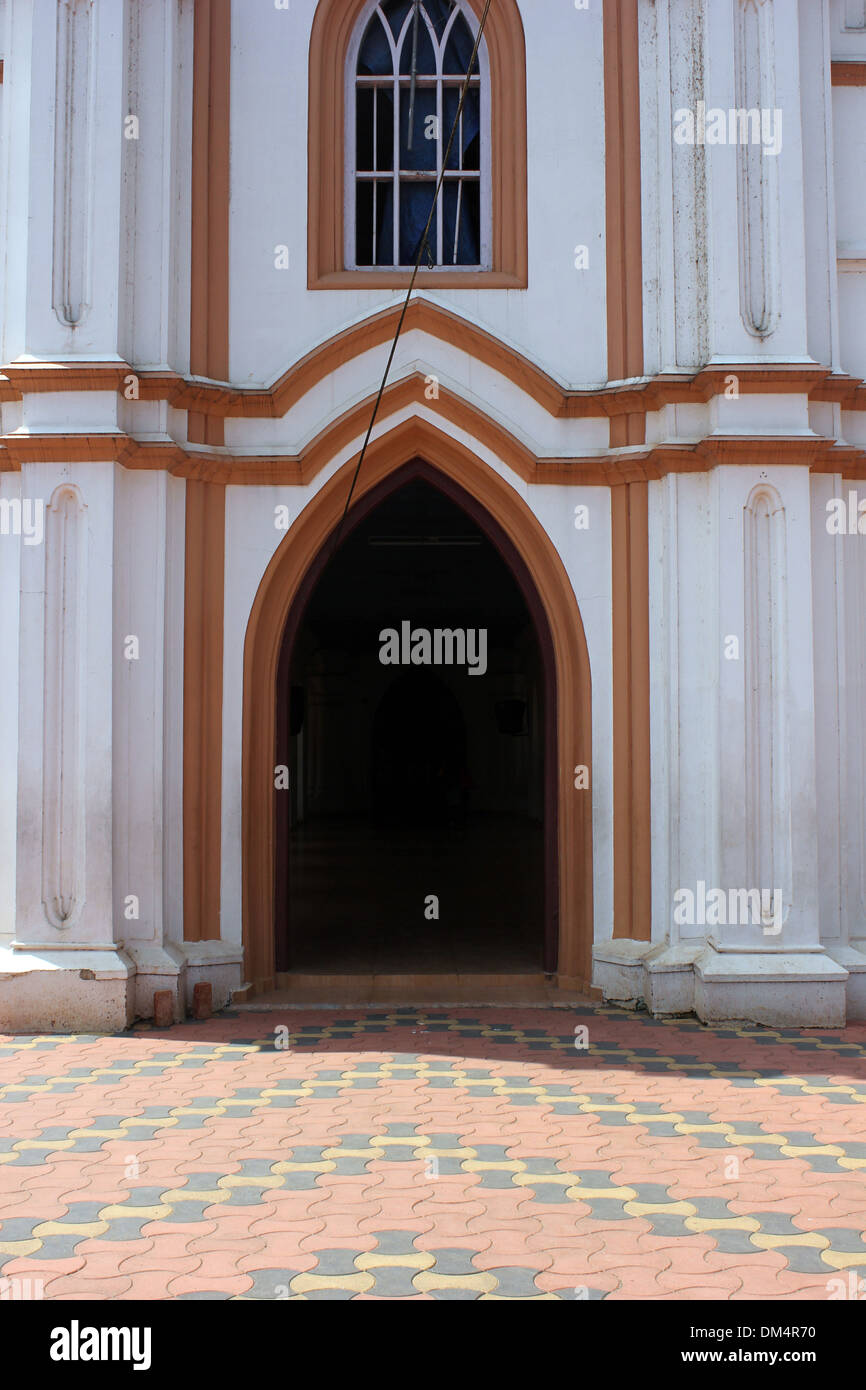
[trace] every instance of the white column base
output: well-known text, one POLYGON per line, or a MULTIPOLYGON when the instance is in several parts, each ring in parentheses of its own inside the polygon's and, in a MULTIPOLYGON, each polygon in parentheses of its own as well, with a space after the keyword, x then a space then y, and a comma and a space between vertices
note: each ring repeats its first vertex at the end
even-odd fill
POLYGON ((647 941, 637 941, 627 938, 615 938, 593 945, 593 984, 601 989, 605 1001, 635 1008, 644 1002, 645 996, 644 971, 644 959, 652 948, 652 943, 647 941))
POLYGON ((672 944, 662 943, 654 946, 645 958, 644 993, 648 1010, 654 1014, 664 1016, 688 1014, 695 1011, 695 981, 694 962, 705 948, 704 939, 691 939, 672 944))
POLYGON ((743 1020, 778 1027, 844 1027, 846 1020, 846 990, 848 971, 822 950, 787 953, 720 951, 709 943, 695 961, 695 1013, 705 1022, 743 1020))
POLYGON ((186 1005, 192 1006, 194 984, 203 981, 209 981, 212 987, 213 1009, 223 1008, 231 1002, 232 993, 240 988, 243 983, 243 951, 241 946, 219 940, 177 943, 177 947, 186 959, 186 1005))
POLYGON ((673 944, 616 939, 593 947, 593 983, 601 988, 605 1002, 633 1008, 644 1006, 656 1017, 694 1013, 704 1022, 747 1021, 778 1027, 844 1027, 847 1019, 866 1018, 866 953, 851 948, 780 953, 735 951, 722 951, 702 939, 673 944))
POLYGON ((849 1022, 866 1021, 866 939, 857 939, 847 946, 827 946, 827 954, 850 973, 847 983, 847 1018, 849 1022))
POLYGON ((121 1032, 131 1024, 134 1014, 134 964, 123 951, 115 949, 0 949, 0 1031, 34 1033, 121 1032))
POLYGON ((185 1017, 187 960, 176 946, 169 944, 165 946, 132 943, 125 945, 124 949, 131 959, 136 971, 134 982, 134 1018, 151 1018, 154 1014, 154 993, 158 991, 171 990, 174 997, 174 1020, 179 1023, 185 1017))

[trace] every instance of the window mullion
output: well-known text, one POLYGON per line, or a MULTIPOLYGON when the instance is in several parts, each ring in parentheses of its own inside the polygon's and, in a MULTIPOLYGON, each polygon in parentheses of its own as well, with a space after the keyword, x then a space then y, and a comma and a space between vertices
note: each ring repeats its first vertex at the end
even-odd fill
POLYGON ((400 263, 399 223, 400 211, 400 113, 399 48, 394 59, 393 138, 392 167, 393 195, 392 264, 397 267, 400 263))
MULTIPOLYGON (((437 186, 442 173, 444 158, 444 110, 442 69, 444 48, 437 44, 436 59, 436 97, 438 138, 436 147, 437 153, 436 170, 437 186)), ((444 264, 443 218, 444 184, 443 178, 436 210, 436 225, 437 247, 435 260, 437 265, 444 264)))
POLYGON ((378 219, 377 213, 378 209, 378 180, 375 176, 378 170, 378 129, 377 125, 378 113, 378 100, 379 86, 374 86, 372 90, 373 94, 373 151, 372 166, 374 174, 372 204, 372 232, 373 262, 374 266, 378 266, 378 243, 377 239, 378 219))
POLYGON ((372 200, 372 231, 373 263, 374 267, 378 265, 378 255, 377 232, 378 221, 377 216, 378 188, 378 181, 374 178, 372 186, 373 193, 372 200))

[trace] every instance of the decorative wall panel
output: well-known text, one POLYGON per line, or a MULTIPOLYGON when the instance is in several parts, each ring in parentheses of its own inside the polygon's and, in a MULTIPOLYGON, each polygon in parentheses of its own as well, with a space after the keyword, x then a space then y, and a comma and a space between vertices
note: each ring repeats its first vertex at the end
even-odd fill
POLYGON ((747 115, 743 128, 749 137, 737 144, 741 316, 749 333, 764 339, 774 331, 778 320, 778 154, 767 153, 762 138, 764 120, 774 120, 775 100, 773 34, 773 0, 737 0, 735 51, 736 106, 741 113, 757 113, 757 129, 754 115, 747 115))
POLYGON ((85 773, 84 740, 86 685, 86 510, 77 487, 65 484, 55 490, 46 513, 46 558, 44 647, 43 805, 42 900, 49 923, 60 931, 71 928, 79 918, 84 904, 85 862, 85 773))
POLYGON ((746 841, 746 884, 734 886, 767 891, 782 889, 783 921, 790 909, 792 881, 791 787, 786 708, 788 701, 786 535, 785 513, 778 492, 768 484, 759 484, 751 493, 744 511, 745 614, 744 619, 746 841))
POLYGON ((83 321, 91 305, 91 266, 93 107, 96 85, 91 76, 95 72, 93 0, 59 0, 57 11, 57 40, 54 156, 53 306, 61 322, 73 328, 83 321))

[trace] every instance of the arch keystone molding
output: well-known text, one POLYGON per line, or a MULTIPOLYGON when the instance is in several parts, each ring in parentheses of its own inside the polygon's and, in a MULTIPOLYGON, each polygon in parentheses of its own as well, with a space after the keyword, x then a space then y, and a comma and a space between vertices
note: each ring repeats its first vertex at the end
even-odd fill
MULTIPOLYGON (((538 520, 511 485, 464 447, 421 418, 412 418, 370 445, 354 496, 357 501, 416 458, 479 503, 517 553, 534 580, 537 597, 548 624, 555 661, 555 699, 557 744, 556 793, 559 982, 569 987, 590 981, 593 926, 591 794, 574 789, 574 767, 582 764, 591 768, 591 689, 588 651, 579 607, 564 565, 538 520)), ((276 739, 275 702, 280 649, 288 616, 312 565, 340 521, 354 464, 352 457, 317 493, 281 541, 259 585, 248 623, 244 649, 242 781, 243 935, 246 981, 256 990, 268 990, 274 984, 275 914, 274 885, 275 816, 273 782, 276 739)))
MULTIPOLYGON (((308 146, 308 289, 337 289, 351 285, 379 289, 409 284, 410 271, 344 269, 345 68, 352 36, 367 6, 367 0, 319 0, 310 38, 308 146)), ((494 0, 483 32, 490 62, 492 227, 491 269, 475 271, 420 270, 415 283, 454 287, 526 288, 528 271, 527 199, 526 63, 524 31, 516 0, 494 0)), ((479 20, 485 0, 466 0, 479 20)))

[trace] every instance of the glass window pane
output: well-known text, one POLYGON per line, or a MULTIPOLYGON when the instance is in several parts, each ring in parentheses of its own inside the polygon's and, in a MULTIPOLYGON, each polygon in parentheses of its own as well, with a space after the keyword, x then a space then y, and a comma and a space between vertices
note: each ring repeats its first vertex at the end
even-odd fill
MULTIPOLYGON (((413 265, 431 208, 435 186, 434 181, 414 182, 400 182, 400 265, 413 265)), ((436 235, 436 222, 434 217, 428 239, 428 245, 435 264, 437 258, 436 235)), ((426 249, 420 262, 423 269, 428 263, 426 249)))
POLYGON ((436 88, 416 85, 411 149, 409 145, 409 119, 411 99, 410 86, 402 86, 400 92, 401 143, 400 152, 400 167, 404 170, 435 170, 437 166, 437 147, 435 115, 436 111, 436 88), (433 123, 427 120, 430 116, 434 117, 433 123))
MULTIPOLYGON (((436 59, 428 28, 423 15, 419 9, 417 32, 417 52, 416 73, 435 76, 436 70, 436 59)), ((414 16, 406 30, 400 55, 400 72, 404 75, 410 74, 412 67, 414 16)))
MULTIPOLYGON (((460 164, 460 131, 455 136, 446 166, 449 170, 462 168, 474 171, 480 170, 480 91, 470 88, 467 92, 462 114, 462 138, 463 160, 460 164)), ((443 149, 447 144, 458 109, 461 89, 458 85, 443 87, 443 149)))
POLYGON ((388 75, 393 73, 393 68, 389 41, 378 15, 374 13, 371 19, 361 45, 357 70, 359 75, 388 75))
POLYGON ((356 169, 360 171, 371 171, 373 167, 373 107, 374 93, 372 89, 358 88, 356 95, 356 169))
POLYGON ((480 263, 480 186, 477 180, 449 180, 444 183, 442 193, 443 201, 443 264, 475 265, 480 263), (457 238, 457 256, 454 260, 455 233, 457 238))
POLYGON ((382 6, 395 39, 398 39, 404 21, 412 6, 412 0, 387 0, 382 6))
POLYGON ((393 157, 394 131, 393 127, 394 111, 393 92, 389 89, 378 88, 376 93, 377 105, 377 118, 376 141, 377 169, 384 171, 393 169, 393 157))
POLYGON ((376 264, 388 266, 394 264, 393 245, 393 182, 377 182, 376 207, 377 249, 376 264))
POLYGON ((356 187, 356 264, 366 266, 373 265, 373 182, 357 182, 356 187))
MULTIPOLYGON (((458 15, 451 30, 443 61, 443 72, 450 74, 466 75, 474 44, 474 39, 465 20, 462 15, 458 15)), ((479 72, 477 55, 472 72, 479 72)))
POLYGON ((441 39, 449 17, 454 7, 451 0, 423 0, 423 4, 439 41, 441 39))

